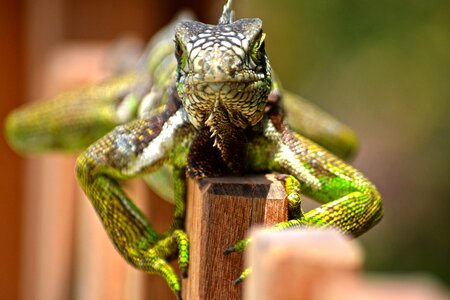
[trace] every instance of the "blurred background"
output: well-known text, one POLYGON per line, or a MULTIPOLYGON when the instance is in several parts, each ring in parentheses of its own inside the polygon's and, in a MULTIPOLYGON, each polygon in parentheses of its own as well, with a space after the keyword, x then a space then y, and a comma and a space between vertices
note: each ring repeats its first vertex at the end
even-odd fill
MULTIPOLYGON (((360 151, 352 163, 376 184, 384 200, 385 216, 381 223, 360 239, 366 251, 366 271, 394 274, 428 273, 436 277, 446 284, 450 284, 449 239, 450 106, 450 2, 446 0, 369 1, 365 0, 324 1, 300 0, 242 0, 235 3, 237 17, 260 17, 263 21, 268 55, 285 88, 304 96, 347 123, 357 132, 360 139, 360 151)), ((50 79, 59 80, 62 74, 70 74, 74 62, 64 61, 62 46, 83 44, 87 52, 102 56, 111 41, 125 34, 132 34, 143 41, 147 40, 181 8, 188 7, 204 22, 215 22, 221 11, 222 2, 199 0, 192 1, 114 0, 38 0, 0 1, 0 115, 2 124, 8 111, 26 102, 36 100, 56 92, 50 79), (59 74, 50 73, 57 55, 59 74)), ((61 299, 76 298, 76 284, 66 283, 61 291, 51 295, 39 290, 42 282, 51 281, 50 274, 62 275, 65 283, 80 277, 78 269, 67 274, 50 265, 58 262, 58 248, 67 247, 71 250, 60 259, 73 267, 73 261, 80 260, 80 250, 76 239, 64 242, 70 234, 81 235, 77 219, 70 210, 81 211, 74 203, 51 215, 45 213, 55 204, 40 202, 52 197, 58 205, 67 201, 64 195, 77 193, 73 177, 73 157, 68 158, 58 155, 46 160, 38 157, 24 158, 12 152, 1 135, 0 142, 2 204, 0 210, 0 224, 1 248, 0 289, 2 299, 39 299, 61 299), (59 226, 49 221, 53 217, 61 219, 67 228, 50 249, 41 248, 44 238, 50 245, 52 240, 49 236, 59 226), (50 196, 55 189, 59 189, 58 196, 50 196), (56 171, 51 169, 55 164, 61 165, 56 171)), ((107 76, 99 68, 87 81, 107 76)), ((171 208, 164 204, 155 210, 170 213, 171 208)), ((140 192, 154 198, 150 191, 140 192)))

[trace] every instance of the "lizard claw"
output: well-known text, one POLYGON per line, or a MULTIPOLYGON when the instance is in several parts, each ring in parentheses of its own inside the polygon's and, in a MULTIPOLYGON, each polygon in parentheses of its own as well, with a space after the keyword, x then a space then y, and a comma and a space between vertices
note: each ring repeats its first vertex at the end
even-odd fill
POLYGON ((233 285, 236 285, 234 286, 241 284, 243 281, 244 280, 240 278, 242 277, 239 277, 234 280, 233 281, 233 285))
POLYGON ((248 268, 244 270, 238 278, 233 281, 233 285, 237 285, 240 284, 251 274, 252 270, 249 268, 248 268))
POLYGON ((233 252, 240 252, 244 251, 248 244, 250 243, 251 239, 252 238, 246 238, 248 239, 244 239, 229 247, 224 250, 224 255, 227 255, 233 252))
POLYGON ((225 249, 223 252, 224 255, 228 255, 236 251, 234 246, 230 246, 230 247, 225 249))

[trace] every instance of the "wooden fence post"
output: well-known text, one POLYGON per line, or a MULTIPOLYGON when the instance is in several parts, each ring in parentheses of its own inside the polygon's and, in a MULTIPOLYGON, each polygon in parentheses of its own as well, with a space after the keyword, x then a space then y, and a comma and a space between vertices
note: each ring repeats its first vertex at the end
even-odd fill
POLYGON ((362 252, 357 243, 346 238, 333 230, 308 229, 301 230, 289 230, 278 232, 257 231, 252 233, 253 242, 246 254, 246 260, 253 270, 252 276, 245 283, 245 300, 311 300, 316 299, 317 292, 327 287, 327 283, 336 281, 348 283, 357 279, 362 265, 362 252))
POLYGON ((357 300, 361 299, 370 300, 382 299, 387 300, 439 300, 450 299, 447 287, 428 275, 397 276, 377 274, 368 278, 360 274, 363 254, 357 242, 349 239, 335 231, 314 229, 310 228, 275 232, 256 230, 251 233, 252 241, 246 254, 246 262, 253 270, 253 274, 244 282, 244 300, 357 300))
POLYGON ((190 258, 189 277, 183 281, 183 299, 194 300, 225 299, 229 300, 242 299, 242 285, 233 286, 233 281, 244 271, 242 253, 233 253, 226 256, 222 252, 229 246, 244 238, 248 229, 254 224, 260 224, 271 225, 287 219, 287 200, 283 185, 271 175, 257 175, 255 176, 216 178, 209 178, 198 181, 189 180, 188 185, 186 230, 190 238, 190 258))

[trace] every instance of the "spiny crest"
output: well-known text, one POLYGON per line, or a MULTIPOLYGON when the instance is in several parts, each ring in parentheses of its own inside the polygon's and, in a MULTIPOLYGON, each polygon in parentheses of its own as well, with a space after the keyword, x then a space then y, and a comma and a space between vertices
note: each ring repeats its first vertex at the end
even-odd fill
POLYGON ((228 0, 226 4, 224 5, 223 12, 219 20, 218 24, 221 25, 231 24, 234 20, 234 12, 232 9, 232 0, 228 0))

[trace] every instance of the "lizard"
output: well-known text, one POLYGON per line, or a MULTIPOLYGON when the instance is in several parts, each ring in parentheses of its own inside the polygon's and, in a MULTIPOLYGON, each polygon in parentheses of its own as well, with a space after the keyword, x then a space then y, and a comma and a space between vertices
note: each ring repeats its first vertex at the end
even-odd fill
MULTIPOLYGON (((231 0, 227 0, 217 25, 208 25, 183 16, 162 30, 150 43, 135 69, 98 84, 63 93, 45 102, 19 108, 8 116, 5 129, 9 144, 19 152, 43 152, 52 151, 81 152, 76 163, 76 175, 80 185, 90 200, 114 246, 127 262, 142 271, 161 275, 180 300, 181 288, 179 277, 167 262, 177 257, 182 277, 187 276, 189 260, 189 240, 184 230, 186 187, 186 176, 198 179, 209 177, 250 173, 275 172, 288 175, 278 177, 284 181, 289 203, 289 219, 274 226, 273 230, 313 226, 332 227, 356 238, 379 222, 383 214, 381 197, 375 186, 360 172, 344 161, 356 150, 356 136, 350 128, 304 99, 283 89, 271 67, 265 49, 265 36, 260 18, 234 19, 231 0), (159 234, 120 186, 122 181, 141 176, 166 199, 176 205, 171 227, 165 233, 159 234), (301 193, 321 203, 318 208, 305 212, 301 209, 301 193)), ((225 254, 244 250, 249 241, 245 239, 225 250, 225 254)), ((238 282, 248 276, 250 270, 244 270, 238 282)))

